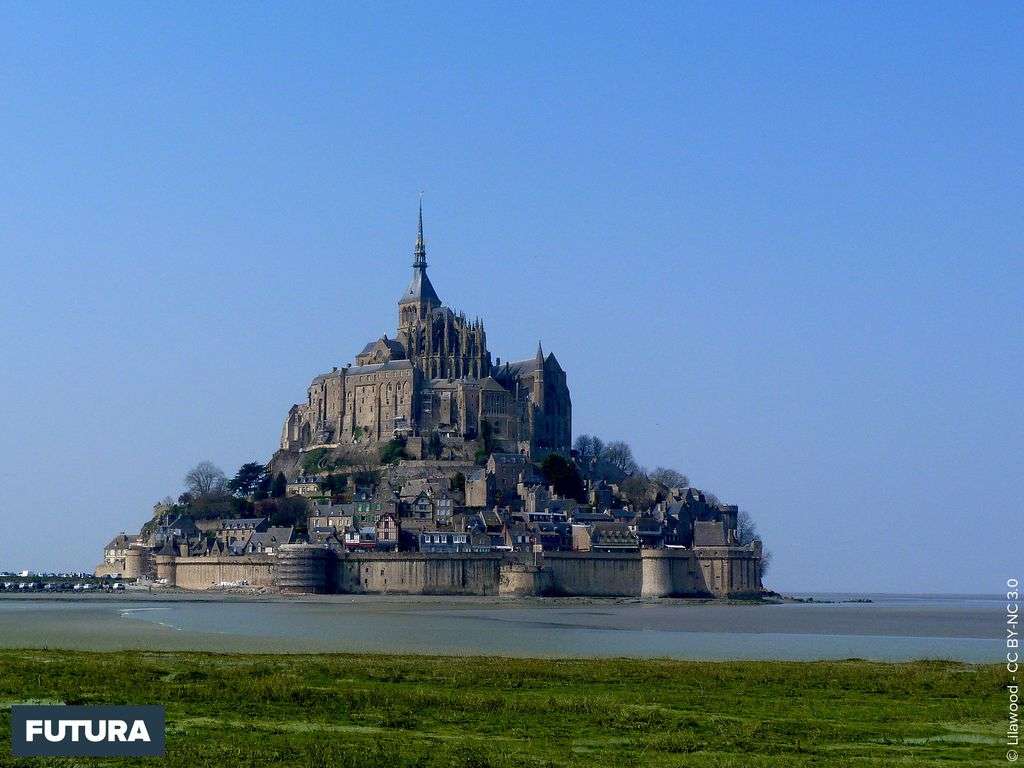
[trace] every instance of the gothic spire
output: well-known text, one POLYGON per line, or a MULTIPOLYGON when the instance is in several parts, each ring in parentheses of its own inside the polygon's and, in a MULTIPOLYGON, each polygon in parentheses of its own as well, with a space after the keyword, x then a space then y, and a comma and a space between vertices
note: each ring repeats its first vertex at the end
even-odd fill
POLYGON ((421 191, 419 202, 418 227, 417 237, 414 251, 415 259, 413 267, 427 267, 426 254, 423 231, 422 191, 421 191))
POLYGON ((538 346, 536 356, 536 360, 543 363, 544 357, 541 342, 538 340, 538 346))
POLYGON ((400 300, 398 304, 413 303, 424 303, 435 307, 442 304, 426 274, 427 263, 423 232, 422 195, 421 192, 419 208, 417 237, 414 252, 415 256, 412 281, 400 300))

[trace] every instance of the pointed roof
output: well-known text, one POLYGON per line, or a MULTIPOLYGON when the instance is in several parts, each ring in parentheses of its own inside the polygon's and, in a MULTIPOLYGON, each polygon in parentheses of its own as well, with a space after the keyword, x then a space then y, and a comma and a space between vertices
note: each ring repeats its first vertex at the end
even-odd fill
POLYGON ((419 210, 417 239, 414 250, 413 276, 409 286, 399 301, 399 304, 414 302, 433 303, 439 305, 441 302, 426 273, 427 264, 425 244, 423 234, 422 199, 421 195, 419 210))
POLYGON ((418 229, 416 242, 414 250, 414 267, 426 267, 426 254, 423 231, 422 196, 421 192, 419 203, 418 222, 418 229))

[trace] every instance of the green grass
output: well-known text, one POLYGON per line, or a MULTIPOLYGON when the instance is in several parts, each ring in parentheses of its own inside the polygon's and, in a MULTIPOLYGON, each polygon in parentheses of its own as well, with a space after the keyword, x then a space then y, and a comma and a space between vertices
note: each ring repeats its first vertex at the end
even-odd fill
POLYGON ((1002 668, 942 662, 886 664, 859 661, 802 663, 599 660, 537 660, 359 655, 223 655, 195 653, 0 651, 0 766, 138 765, 233 768, 237 766, 464 766, 742 766, 961 766, 1006 764, 999 737, 1006 703, 1002 668), (10 703, 59 702, 82 704, 164 704, 168 720, 166 757, 130 760, 15 759, 9 753, 10 703))

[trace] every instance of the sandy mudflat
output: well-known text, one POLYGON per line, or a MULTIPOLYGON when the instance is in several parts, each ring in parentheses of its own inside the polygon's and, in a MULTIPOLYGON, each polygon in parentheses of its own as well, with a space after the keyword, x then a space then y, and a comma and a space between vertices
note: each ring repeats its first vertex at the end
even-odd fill
POLYGON ((891 660, 930 658, 993 661, 999 658, 999 603, 985 598, 891 598, 869 603, 822 603, 738 604, 668 600, 561 598, 512 599, 492 597, 338 595, 297 598, 268 595, 168 592, 119 595, 10 596, 0 600, 0 647, 188 650, 278 652, 365 652, 556 657, 614 656, 707 659, 821 659, 858 657, 891 660))

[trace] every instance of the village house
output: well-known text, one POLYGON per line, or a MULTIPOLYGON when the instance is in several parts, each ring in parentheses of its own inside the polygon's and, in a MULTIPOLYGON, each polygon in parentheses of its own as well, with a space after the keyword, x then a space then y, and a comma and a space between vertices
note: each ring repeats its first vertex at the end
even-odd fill
POLYGON ((466 532, 460 532, 447 529, 425 529, 419 532, 418 547, 419 551, 424 553, 447 554, 469 551, 470 534, 466 532))
POLYGON ((268 527, 265 531, 252 533, 245 545, 241 550, 241 554, 261 554, 274 555, 278 547, 285 544, 295 543, 295 529, 291 526, 268 527))
POLYGON ((387 551, 398 551, 400 542, 400 526, 398 516, 390 512, 382 514, 378 518, 375 527, 376 544, 378 550, 387 551))
POLYGON ((314 476, 301 476, 286 483, 286 496, 299 496, 307 498, 315 498, 325 496, 320 484, 321 478, 314 476))
POLYGON ((639 541, 635 533, 624 523, 614 522, 595 523, 590 532, 590 550, 600 552, 627 552, 639 549, 639 541))
POLYGON ((123 532, 113 537, 113 538, 104 548, 104 562, 108 565, 123 565, 129 545, 138 539, 138 535, 129 535, 123 532))
POLYGON ((307 527, 310 531, 316 528, 332 528, 339 531, 343 530, 352 524, 357 515, 357 504, 353 502, 338 504, 315 504, 307 517, 307 527))
POLYGON ((235 545, 242 546, 247 542, 253 533, 266 531, 268 527, 268 520, 265 516, 258 518, 233 518, 219 520, 215 534, 215 538, 222 543, 231 546, 235 545))

